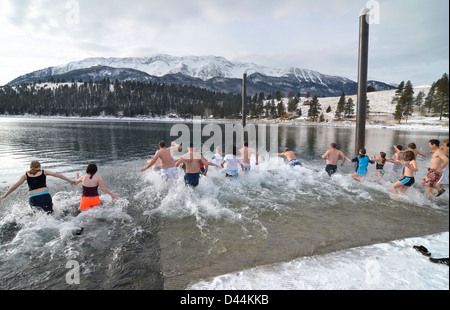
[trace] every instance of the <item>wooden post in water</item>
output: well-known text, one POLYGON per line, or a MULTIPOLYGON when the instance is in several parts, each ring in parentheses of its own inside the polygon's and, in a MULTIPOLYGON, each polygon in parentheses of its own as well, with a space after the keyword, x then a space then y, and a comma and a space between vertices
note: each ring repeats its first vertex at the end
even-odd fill
POLYGON ((242 143, 246 140, 245 135, 245 131, 247 114, 247 73, 244 73, 243 76, 242 96, 242 128, 243 126, 242 139, 243 139, 242 143))
POLYGON ((365 146, 365 131, 366 125, 367 103, 367 88, 368 66, 369 35, 369 29, 368 18, 369 10, 363 9, 360 14, 359 44, 359 53, 358 76, 358 84, 357 107, 356 132, 355 151, 355 156, 359 155, 359 150, 365 146))
POLYGON ((247 108, 247 73, 244 73, 243 76, 242 96, 242 124, 244 128, 246 126, 247 108))

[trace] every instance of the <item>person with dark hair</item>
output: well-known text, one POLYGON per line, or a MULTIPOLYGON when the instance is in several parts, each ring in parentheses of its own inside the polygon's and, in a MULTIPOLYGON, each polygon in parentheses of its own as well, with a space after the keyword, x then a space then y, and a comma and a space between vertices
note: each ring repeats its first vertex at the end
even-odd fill
POLYGON ((244 169, 244 171, 249 171, 251 170, 251 166, 250 162, 252 155, 255 155, 256 159, 256 163, 254 164, 258 165, 258 162, 259 156, 255 149, 251 148, 248 147, 248 143, 246 140, 244 143, 244 146, 240 151, 242 157, 242 161, 244 169))
POLYGON ((60 174, 47 170, 41 169, 41 164, 37 161, 33 161, 30 165, 30 170, 23 174, 16 184, 13 185, 4 195, 0 196, 0 200, 4 199, 13 192, 26 181, 27 181, 29 189, 28 196, 29 194, 29 203, 32 208, 36 208, 42 210, 48 214, 53 213, 53 202, 47 186, 46 179, 47 176, 51 176, 59 178, 68 182, 73 186, 75 182, 60 174))
POLYGON ((428 199, 432 199, 433 195, 432 196, 433 190, 438 191, 436 187, 439 180, 441 179, 443 170, 449 163, 449 158, 445 154, 439 147, 440 141, 435 139, 429 140, 429 146, 433 153, 427 175, 422 179, 421 183, 425 186, 428 199))
POLYGON ((415 158, 416 156, 413 151, 406 151, 404 154, 404 158, 401 162, 405 167, 404 175, 403 178, 392 185, 392 189, 395 196, 399 193, 398 192, 397 188, 401 187, 400 191, 401 193, 405 193, 408 189, 410 187, 415 183, 414 174, 414 173, 418 171, 418 167, 415 158))
MULTIPOLYGON (((159 159, 161 164, 162 174, 165 177, 177 177, 177 169, 175 166, 175 161, 173 157, 171 152, 171 148, 167 147, 165 141, 159 141, 159 150, 157 151, 152 159, 147 161, 148 163, 146 167, 140 169, 141 173, 145 171, 157 163, 159 159)), ((177 145, 174 147, 177 147, 179 151, 181 146, 177 145)))
POLYGON ((184 179, 186 185, 194 188, 199 185, 200 173, 200 162, 205 166, 210 165, 215 165, 215 164, 207 162, 200 153, 194 152, 194 147, 191 143, 187 153, 180 157, 175 164, 175 167, 178 167, 180 165, 185 164, 186 168, 186 173, 184 179))
POLYGON ((352 178, 361 182, 363 181, 363 177, 367 175, 367 171, 368 165, 369 163, 374 164, 374 161, 370 160, 370 159, 366 154, 366 150, 367 149, 363 148, 359 150, 359 155, 355 158, 351 160, 347 158, 348 161, 352 162, 356 162, 358 163, 357 168, 355 173, 353 173, 352 178))
POLYGON ((80 210, 85 211, 97 206, 101 203, 98 191, 98 187, 100 186, 101 190, 106 193, 110 195, 113 200, 117 200, 118 196, 109 191, 104 184, 103 180, 101 176, 96 175, 98 169, 96 165, 91 163, 87 165, 86 170, 86 175, 79 177, 79 173, 77 171, 76 176, 75 185, 82 183, 83 189, 81 201, 80 206, 80 210))
POLYGON ((287 148, 286 148, 283 153, 279 153, 275 155, 278 156, 285 156, 289 162, 289 165, 292 167, 298 166, 302 166, 302 165, 299 159, 297 158, 296 153, 295 153, 287 148))
POLYGON ((417 150, 417 148, 416 144, 412 142, 408 144, 408 149, 404 151, 403 151, 399 149, 394 145, 394 147, 396 150, 396 152, 405 153, 407 151, 412 151, 414 154, 416 159, 417 157, 417 155, 422 155, 420 156, 426 157, 426 155, 423 149, 424 148, 420 148, 420 150, 417 150))
POLYGON ((337 147, 336 143, 331 143, 330 145, 330 149, 326 151, 324 155, 323 154, 321 158, 326 159, 326 165, 327 163, 325 170, 328 174, 330 177, 335 173, 337 172, 337 166, 339 158, 342 157, 342 161, 341 166, 342 168, 344 165, 345 161, 347 158, 342 151, 338 150, 337 147))

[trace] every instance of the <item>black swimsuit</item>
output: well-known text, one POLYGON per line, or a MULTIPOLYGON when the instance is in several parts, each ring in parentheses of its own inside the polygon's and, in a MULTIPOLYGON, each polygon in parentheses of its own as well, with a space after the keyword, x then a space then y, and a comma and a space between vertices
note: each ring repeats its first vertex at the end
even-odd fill
MULTIPOLYGON (((29 203, 32 208, 40 208, 48 214, 53 213, 53 204, 51 194, 47 191, 39 193, 30 195, 29 198, 29 203)), ((31 191, 47 187, 46 184, 46 176, 43 169, 42 174, 37 177, 29 177, 26 172, 27 182, 29 187, 29 191, 31 191)))
POLYGON ((42 174, 40 176, 36 177, 29 177, 27 172, 26 174, 27 180, 27 182, 29 187, 29 191, 37 190, 38 189, 47 187, 46 184, 46 176, 44 172, 44 170, 42 170, 42 174))

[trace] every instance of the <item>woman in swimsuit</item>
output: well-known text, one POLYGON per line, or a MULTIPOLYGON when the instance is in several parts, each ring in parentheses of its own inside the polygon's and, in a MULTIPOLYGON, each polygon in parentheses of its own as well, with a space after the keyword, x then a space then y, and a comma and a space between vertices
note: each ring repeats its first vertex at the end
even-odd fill
POLYGON ((81 182, 83 186, 83 192, 80 207, 82 211, 88 210, 92 208, 100 205, 100 198, 98 192, 99 185, 103 192, 107 193, 111 196, 113 200, 117 200, 118 196, 109 191, 104 184, 103 180, 101 176, 95 175, 98 169, 95 164, 89 164, 86 169, 87 175, 79 177, 79 173, 77 171, 76 175, 75 186, 81 182))
POLYGON ((414 174, 418 169, 416 161, 414 152, 410 151, 406 151, 404 154, 404 161, 398 161, 405 166, 405 169, 403 178, 392 185, 392 189, 395 196, 399 193, 398 192, 397 188, 401 187, 400 191, 401 193, 405 193, 408 189, 410 187, 415 183, 414 174))
POLYGON ((23 175, 22 176, 17 183, 12 186, 4 195, 0 197, 0 200, 4 199, 26 181, 27 181, 29 188, 29 203, 32 208, 40 209, 49 214, 53 213, 53 205, 52 198, 47 187, 46 180, 46 176, 51 176, 59 178, 68 182, 72 184, 72 186, 75 185, 75 182, 60 174, 47 170, 41 170, 41 164, 37 161, 33 161, 30 165, 30 170, 23 175))
POLYGON ((377 172, 371 175, 373 176, 377 175, 380 180, 385 173, 384 170, 385 163, 388 162, 394 163, 396 162, 392 160, 385 157, 388 155, 384 152, 380 152, 378 158, 375 156, 370 160, 376 163, 376 168, 377 172))

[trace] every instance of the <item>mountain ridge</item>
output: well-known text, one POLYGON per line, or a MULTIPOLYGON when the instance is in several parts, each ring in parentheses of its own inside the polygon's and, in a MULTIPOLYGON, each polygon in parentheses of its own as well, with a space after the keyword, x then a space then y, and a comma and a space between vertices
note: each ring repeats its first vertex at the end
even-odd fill
MULTIPOLYGON (((241 92, 243 74, 248 73, 248 90, 249 94, 262 92, 269 93, 278 91, 285 92, 308 92, 322 96, 339 95, 344 92, 350 95, 357 93, 357 83, 345 77, 328 75, 312 70, 292 67, 284 68, 277 68, 259 65, 252 63, 232 62, 220 56, 187 56, 181 57, 159 54, 149 57, 106 58, 102 57, 88 58, 78 61, 70 62, 64 65, 50 67, 23 75, 11 81, 6 85, 11 86, 27 83, 35 83, 40 80, 59 79, 69 80, 97 81, 107 78, 121 81, 132 80, 149 82, 170 83, 190 85, 201 87, 216 91, 237 93, 241 92)), ((373 86, 376 91, 394 89, 394 86, 378 81, 370 81, 369 85, 373 86)))

